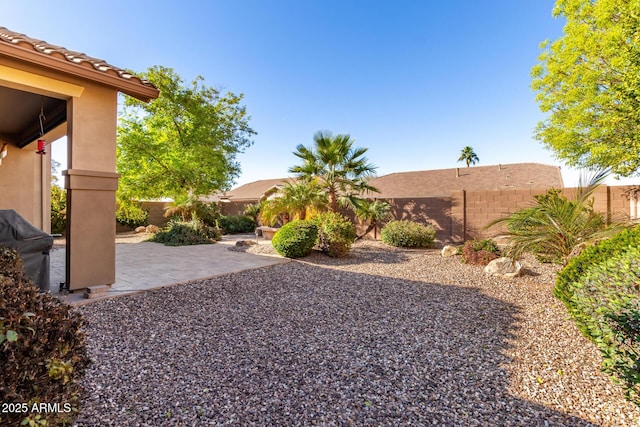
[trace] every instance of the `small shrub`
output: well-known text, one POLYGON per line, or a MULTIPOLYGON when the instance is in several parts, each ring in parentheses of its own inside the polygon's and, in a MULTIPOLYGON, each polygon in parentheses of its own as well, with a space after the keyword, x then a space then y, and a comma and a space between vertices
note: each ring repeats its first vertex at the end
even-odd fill
POLYGON ((225 234, 250 233, 254 231, 256 227, 256 223, 254 219, 249 216, 245 215, 233 215, 229 216, 224 216, 220 217, 217 221, 217 225, 222 231, 225 234))
POLYGON ((430 224, 426 225, 420 224, 416 222, 404 220, 395 220, 386 224, 381 231, 381 240, 388 245, 399 247, 418 248, 425 248, 430 246, 434 241, 436 232, 435 228, 430 224))
POLYGON ((120 202, 116 211, 116 221, 123 225, 133 228, 147 224, 149 212, 141 207, 137 202, 120 202))
POLYGON ((311 221, 318 227, 318 235, 316 244, 321 251, 332 257, 343 257, 347 255, 356 237, 356 232, 354 224, 343 216, 338 213, 332 212, 327 212, 316 215, 311 221))
POLYGON ((149 241, 161 243, 167 246, 179 246, 205 244, 211 244, 220 238, 220 232, 216 228, 206 225, 202 220, 197 220, 183 221, 171 220, 164 229, 151 237, 149 241))
POLYGON ((318 234, 317 226, 306 220, 295 220, 284 225, 277 231, 272 240, 272 244, 275 249, 280 255, 291 258, 303 257, 309 255, 316 241, 318 234))
POLYGON ((261 207, 261 203, 258 202, 247 206, 246 207, 243 212, 244 215, 252 218, 256 224, 258 223, 258 219, 260 215, 261 207))
POLYGON ((490 239, 467 241, 461 250, 463 262, 474 265, 487 265, 491 261, 498 258, 500 254, 497 244, 494 240, 490 239))
POLYGON ((0 401, 4 404, 25 404, 28 409, 34 404, 56 402, 69 404, 72 412, 0 412, 0 425, 28 425, 31 420, 43 425, 65 425, 71 423, 79 407, 81 390, 79 382, 90 362, 86 352, 85 336, 81 329, 84 322, 79 312, 73 311, 71 306, 48 294, 43 294, 24 273, 22 261, 15 250, 0 246, 0 344, 0 364, 2 371, 0 378, 0 401))
POLYGON ((217 221, 220 216, 219 209, 215 202, 200 202, 196 203, 195 210, 192 215, 192 219, 199 219, 204 222, 205 225, 212 227, 217 228, 217 221))

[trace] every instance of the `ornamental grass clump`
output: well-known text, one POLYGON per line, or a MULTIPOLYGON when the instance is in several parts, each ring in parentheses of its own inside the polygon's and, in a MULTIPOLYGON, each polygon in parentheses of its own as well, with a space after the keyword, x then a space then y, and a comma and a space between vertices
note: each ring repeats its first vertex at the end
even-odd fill
POLYGON ((435 238, 436 231, 432 224, 424 225, 413 221, 403 220, 395 220, 386 224, 381 231, 381 240, 388 245, 399 247, 416 248, 425 248, 431 246, 435 238))
POLYGON ((297 258, 306 256, 310 254, 314 245, 315 245, 318 234, 317 226, 306 220, 294 220, 281 227, 275 234, 272 240, 272 244, 277 253, 288 258, 297 258))
POLYGON ((352 222, 340 214, 335 212, 326 212, 317 215, 310 221, 317 226, 318 234, 316 244, 319 250, 331 257, 343 257, 348 254, 356 238, 356 232, 355 227, 352 222))
POLYGON ((79 383, 90 361, 86 353, 85 335, 82 329, 84 322, 79 312, 72 310, 71 306, 48 294, 42 293, 25 274, 22 261, 17 251, 0 246, 0 370, 0 402, 3 406, 0 416, 0 425, 70 425, 78 410, 81 390, 79 383), (52 404, 58 410, 40 411, 40 404, 52 404))
POLYGON ((627 398, 640 406, 640 226, 632 230, 625 230, 609 240, 602 241, 586 249, 578 256, 570 260, 566 267, 558 274, 554 295, 563 301, 579 329, 601 350, 603 357, 603 370, 624 386, 627 398))

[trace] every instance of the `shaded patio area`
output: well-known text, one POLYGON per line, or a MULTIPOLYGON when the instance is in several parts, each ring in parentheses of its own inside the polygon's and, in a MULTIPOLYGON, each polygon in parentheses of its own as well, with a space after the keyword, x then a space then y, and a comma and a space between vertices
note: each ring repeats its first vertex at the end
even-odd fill
MULTIPOLYGON (((225 236, 217 244, 173 247, 151 242, 123 243, 116 243, 116 280, 104 296, 89 300, 80 292, 59 296, 64 300, 74 305, 79 305, 102 299, 141 292, 219 275, 288 262, 286 258, 230 251, 227 249, 239 240, 255 240, 255 236, 249 234, 225 236)), ((58 294, 59 284, 64 281, 65 264, 65 247, 56 247, 51 252, 50 258, 51 264, 51 293, 58 294)), ((261 244, 270 244, 270 242, 261 240, 261 244)))

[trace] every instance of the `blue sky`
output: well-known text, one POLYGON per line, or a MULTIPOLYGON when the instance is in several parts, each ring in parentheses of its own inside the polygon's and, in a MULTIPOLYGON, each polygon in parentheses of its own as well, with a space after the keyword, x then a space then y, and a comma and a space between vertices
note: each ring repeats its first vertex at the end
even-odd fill
MULTIPOLYGON (((367 1, 351 0, 309 0, 111 1, 107 2, 26 0, 21 2, 0 0, 0 26, 98 57, 120 67, 141 71, 155 64, 174 68, 187 82, 201 74, 209 86, 245 95, 244 101, 256 132, 253 145, 238 157, 243 169, 236 185, 260 179, 284 177, 296 160, 292 153, 298 144, 310 144, 315 131, 324 130, 353 135, 358 146, 369 147, 368 156, 380 175, 392 172, 456 167, 460 149, 470 144, 480 158, 479 165, 532 162, 561 165, 566 186, 576 185, 578 173, 567 168, 532 137, 533 129, 542 118, 530 87, 530 69, 536 64, 540 41, 561 36, 563 21, 552 19, 553 0, 412 0, 367 1)), ((53 144, 54 159, 65 162, 62 144, 53 144)))

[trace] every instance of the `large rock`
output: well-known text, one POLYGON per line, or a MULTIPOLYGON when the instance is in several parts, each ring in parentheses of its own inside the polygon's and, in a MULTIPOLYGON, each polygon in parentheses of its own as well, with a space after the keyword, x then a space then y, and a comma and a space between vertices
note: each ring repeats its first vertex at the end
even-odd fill
POLYGON ((458 254, 458 249, 456 246, 450 245, 445 245, 442 250, 441 252, 441 256, 444 257, 449 257, 454 256, 458 254))
POLYGON ((146 232, 149 233, 158 233, 160 230, 160 228, 154 225, 148 225, 146 228, 146 232))
POLYGON ((506 257, 502 257, 492 261, 484 268, 484 272, 488 274, 493 275, 501 276, 505 278, 511 278, 519 276, 521 274, 522 268, 521 264, 517 261, 514 261, 510 258, 506 257))

